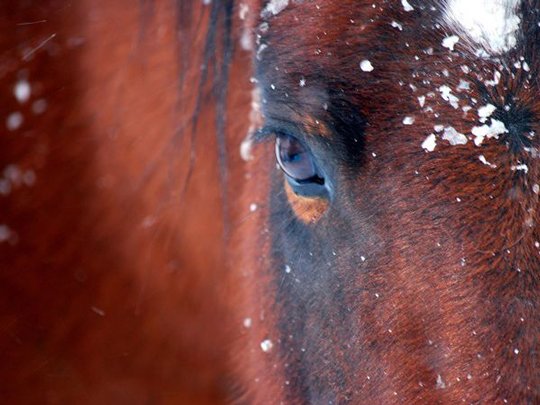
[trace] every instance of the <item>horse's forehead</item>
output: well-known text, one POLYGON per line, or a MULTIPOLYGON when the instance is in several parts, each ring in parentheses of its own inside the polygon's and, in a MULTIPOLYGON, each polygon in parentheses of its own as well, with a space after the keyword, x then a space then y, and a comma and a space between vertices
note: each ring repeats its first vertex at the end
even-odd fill
MULTIPOLYGON (((291 52, 300 47, 319 44, 323 47, 343 47, 343 41, 329 41, 329 39, 345 39, 349 42, 371 39, 368 32, 376 30, 385 36, 377 39, 380 44, 393 44, 381 30, 385 23, 400 31, 405 37, 413 31, 418 39, 423 32, 429 36, 429 31, 439 30, 456 35, 456 39, 467 45, 479 57, 499 56, 511 50, 517 44, 520 21, 519 10, 522 0, 430 0, 418 2, 404 0, 398 1, 369 2, 344 0, 340 1, 330 1, 319 4, 285 0, 270 0, 260 13, 263 20, 261 36, 266 36, 270 32, 283 32, 285 27, 287 34, 295 38, 291 52), (408 26, 409 30, 403 29, 408 26)), ((291 42, 284 40, 279 42, 290 47, 291 42)), ((408 43, 407 47, 414 47, 414 43, 408 43)))
POLYGON ((275 1, 268 3, 261 13, 264 21, 259 29, 258 74, 266 103, 264 108, 267 116, 286 115, 285 119, 296 119, 287 115, 287 110, 294 110, 296 115, 324 118, 328 105, 345 100, 361 115, 369 119, 372 130, 387 131, 386 123, 391 122, 408 130, 421 124, 425 127, 419 144, 427 151, 433 151, 436 139, 441 144, 462 145, 472 140, 477 147, 489 139, 515 131, 503 137, 527 144, 531 117, 538 113, 531 101, 535 86, 530 82, 530 71, 536 68, 534 52, 530 52, 532 38, 524 38, 523 31, 537 36, 538 15, 530 13, 530 6, 520 0, 474 0, 468 5, 465 0, 431 1, 383 1, 375 2, 345 0, 322 2, 275 1), (389 108, 389 100, 400 99, 389 108))

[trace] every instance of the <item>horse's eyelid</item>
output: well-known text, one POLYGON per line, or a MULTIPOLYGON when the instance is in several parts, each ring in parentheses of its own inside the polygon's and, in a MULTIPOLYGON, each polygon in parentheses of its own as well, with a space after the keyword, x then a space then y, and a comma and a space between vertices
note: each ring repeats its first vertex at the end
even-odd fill
POLYGON ((251 134, 250 136, 250 140, 255 144, 263 143, 264 142, 272 139, 276 136, 277 132, 268 128, 264 127, 251 134))

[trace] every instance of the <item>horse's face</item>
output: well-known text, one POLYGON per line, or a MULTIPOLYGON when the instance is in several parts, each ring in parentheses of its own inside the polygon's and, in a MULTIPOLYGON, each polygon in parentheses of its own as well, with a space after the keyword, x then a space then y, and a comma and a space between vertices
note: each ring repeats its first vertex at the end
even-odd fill
POLYGON ((262 14, 266 21, 258 28, 257 77, 264 127, 257 136, 276 143, 279 170, 274 170, 273 147, 256 147, 249 198, 262 204, 257 227, 263 230, 257 248, 263 258, 249 264, 254 273, 251 319, 252 353, 265 365, 249 372, 258 398, 278 398, 287 403, 378 403, 510 401, 538 398, 538 272, 539 264, 537 138, 539 107, 537 100, 539 61, 534 49, 539 39, 537 1, 523 1, 527 15, 502 10, 504 19, 518 18, 519 26, 475 35, 454 22, 461 17, 458 1, 372 1, 292 2, 284 10, 266 8, 262 14))

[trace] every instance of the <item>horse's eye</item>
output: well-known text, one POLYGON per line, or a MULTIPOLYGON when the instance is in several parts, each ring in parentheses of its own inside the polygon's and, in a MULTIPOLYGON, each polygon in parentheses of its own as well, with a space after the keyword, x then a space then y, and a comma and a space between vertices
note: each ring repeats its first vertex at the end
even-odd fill
POLYGON ((287 135, 278 135, 276 141, 276 156, 278 164, 285 174, 288 182, 297 194, 309 196, 319 196, 323 194, 325 190, 325 182, 316 165, 314 157, 309 149, 295 137, 287 135))
POLYGON ((299 182, 307 181, 317 175, 317 173, 311 152, 298 140, 291 136, 281 135, 277 137, 276 144, 276 155, 278 163, 282 170, 290 177, 299 182))

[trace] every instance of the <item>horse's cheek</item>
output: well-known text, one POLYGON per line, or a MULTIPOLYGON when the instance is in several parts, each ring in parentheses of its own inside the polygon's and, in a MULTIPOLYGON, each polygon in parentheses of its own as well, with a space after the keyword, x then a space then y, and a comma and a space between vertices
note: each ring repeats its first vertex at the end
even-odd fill
POLYGON ((284 181, 285 185, 284 186, 289 204, 298 219, 305 223, 313 223, 318 221, 326 211, 329 205, 328 201, 322 198, 309 198, 298 195, 293 191, 288 183, 284 181))

